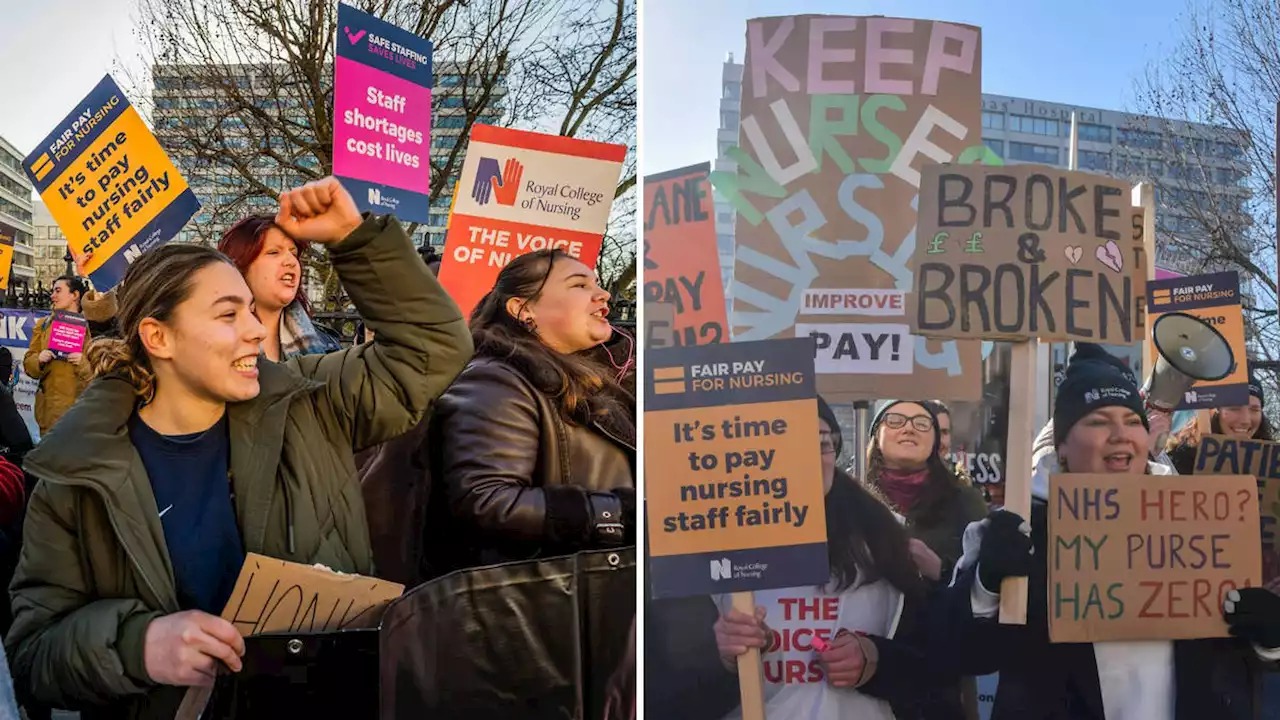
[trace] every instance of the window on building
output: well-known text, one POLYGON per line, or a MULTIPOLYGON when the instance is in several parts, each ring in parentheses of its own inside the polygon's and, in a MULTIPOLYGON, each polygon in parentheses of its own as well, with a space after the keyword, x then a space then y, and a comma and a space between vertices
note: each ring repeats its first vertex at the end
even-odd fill
POLYGON ((1013 131, 1053 137, 1057 137, 1065 134, 1062 130, 1062 124, 1057 120, 1012 114, 1008 116, 1009 130, 1013 131))
POLYGON ((740 116, 739 112, 727 110, 721 110, 721 127, 728 130, 735 131, 739 130, 740 116))
POLYGON ((1035 144, 1010 141, 1009 146, 1009 159, 1021 161, 1055 165, 1059 163, 1059 148, 1035 144))
POLYGON ((1126 146, 1154 150, 1162 150, 1164 145, 1162 136, 1158 133, 1136 129, 1123 128, 1118 131, 1119 143, 1126 146))
POLYGON ((1003 158, 1005 154, 1004 146, 1005 144, 1003 140, 986 138, 983 138, 983 144, 992 151, 999 157, 1003 158))
POLYGON ((465 107, 464 98, 458 95, 450 95, 439 97, 438 100, 437 107, 446 108, 461 108, 465 107))
POLYGON ((1105 143, 1112 143, 1112 128, 1108 126, 1085 123, 1077 123, 1077 135, 1080 140, 1105 143))
POLYGON ((1079 168, 1083 170, 1088 170, 1110 172, 1111 158, 1110 153, 1077 150, 1077 159, 1079 168))
POLYGON ((728 82, 723 84, 723 97, 727 99, 739 100, 741 93, 741 83, 732 82, 728 82))
POLYGON ((984 111, 982 113, 982 129, 1004 129, 1005 125, 1005 117, 1003 113, 984 111))

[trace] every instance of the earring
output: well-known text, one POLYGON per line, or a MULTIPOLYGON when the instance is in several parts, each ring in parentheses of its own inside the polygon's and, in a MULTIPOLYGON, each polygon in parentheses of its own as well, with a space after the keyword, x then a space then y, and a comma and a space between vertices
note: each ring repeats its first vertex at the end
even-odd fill
POLYGON ((535 333, 537 328, 536 321, 531 317, 521 320, 521 323, 526 330, 531 333, 535 333))

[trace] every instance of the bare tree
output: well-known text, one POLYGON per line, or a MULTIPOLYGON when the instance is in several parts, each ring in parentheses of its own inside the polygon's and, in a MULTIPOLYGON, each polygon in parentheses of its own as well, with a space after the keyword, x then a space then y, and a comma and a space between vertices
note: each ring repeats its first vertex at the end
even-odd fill
MULTIPOLYGON (((210 218, 193 226, 198 239, 209 241, 233 219, 273 201, 283 187, 332 173, 334 40, 336 35, 336 3, 313 0, 136 0, 136 26, 147 72, 129 79, 134 98, 146 98, 154 85, 153 108, 157 134, 168 150, 189 159, 183 169, 192 185, 212 187, 215 197, 202 197, 210 218)), ((629 163, 616 194, 622 195, 635 185, 635 0, 354 0, 350 4, 431 41, 437 82, 433 94, 430 199, 443 215, 465 156, 465 140, 476 123, 516 127, 629 145, 629 163)), ((327 272, 325 298, 335 296, 337 279, 327 272)))
POLYGON ((1119 144, 1127 153, 1117 156, 1117 173, 1155 177, 1161 198, 1156 214, 1162 227, 1158 240, 1173 260, 1185 262, 1189 271, 1225 267, 1237 269, 1253 290, 1255 304, 1244 312, 1254 346, 1265 360, 1257 365, 1272 369, 1270 385, 1277 388, 1274 370, 1280 347, 1280 325, 1277 321, 1277 284, 1275 130, 1277 101, 1280 97, 1280 5, 1273 0, 1191 0, 1181 20, 1182 33, 1175 48, 1151 65, 1137 83, 1138 110, 1155 118, 1144 127, 1127 128, 1119 144), (1205 131, 1183 120, 1223 127, 1227 133, 1205 131), (1159 159, 1145 151, 1160 150, 1159 159))

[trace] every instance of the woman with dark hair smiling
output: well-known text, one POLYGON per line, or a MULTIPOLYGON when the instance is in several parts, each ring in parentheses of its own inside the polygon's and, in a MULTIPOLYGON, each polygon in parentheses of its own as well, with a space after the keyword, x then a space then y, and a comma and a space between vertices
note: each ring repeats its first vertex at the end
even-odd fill
MULTIPOLYGON (((89 373, 82 365, 83 353, 73 353, 63 358, 58 357, 48 348, 52 318, 52 314, 38 321, 33 328, 29 349, 23 360, 24 372, 39 383, 35 401, 35 416, 41 436, 45 435, 73 404, 86 386, 89 373)), ((59 278, 54 282, 50 308, 77 314, 81 312, 81 302, 87 290, 85 283, 80 278, 68 275, 59 278)), ((85 342, 86 348, 91 338, 86 331, 85 342)))
POLYGON ((609 294, 598 286, 593 270, 559 250, 535 252, 516 258, 501 271, 494 286, 472 313, 470 326, 476 350, 474 359, 440 398, 431 421, 429 449, 434 496, 429 506, 427 527, 434 539, 426 541, 424 551, 432 576, 459 569, 634 543, 635 503, 635 400, 617 384, 621 372, 592 360, 589 352, 610 339, 609 294))

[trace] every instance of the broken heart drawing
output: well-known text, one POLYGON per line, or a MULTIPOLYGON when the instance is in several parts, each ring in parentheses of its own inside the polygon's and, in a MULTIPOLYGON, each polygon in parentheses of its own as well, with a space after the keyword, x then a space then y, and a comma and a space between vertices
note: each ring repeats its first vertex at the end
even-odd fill
POLYGON ((1073 265, 1077 265, 1082 258, 1083 254, 1082 248, 1078 246, 1068 246, 1064 248, 1064 253, 1066 257, 1073 265))
POLYGON ((1104 245, 1098 247, 1095 252, 1096 257, 1100 263, 1117 273, 1122 271, 1124 264, 1123 254, 1117 244, 1113 241, 1109 241, 1104 245))

